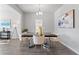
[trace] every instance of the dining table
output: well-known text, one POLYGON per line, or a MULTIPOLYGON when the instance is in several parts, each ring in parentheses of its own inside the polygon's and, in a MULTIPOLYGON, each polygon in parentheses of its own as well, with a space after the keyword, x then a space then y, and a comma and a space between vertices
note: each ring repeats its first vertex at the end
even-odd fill
MULTIPOLYGON (((49 33, 45 33, 44 36, 45 37, 47 37, 50 43, 50 48, 52 46, 51 43, 52 43, 51 38, 52 37, 56 37, 57 39, 58 35, 49 33)), ((30 33, 26 33, 28 34, 22 34, 22 37, 32 37, 36 34, 30 33)))

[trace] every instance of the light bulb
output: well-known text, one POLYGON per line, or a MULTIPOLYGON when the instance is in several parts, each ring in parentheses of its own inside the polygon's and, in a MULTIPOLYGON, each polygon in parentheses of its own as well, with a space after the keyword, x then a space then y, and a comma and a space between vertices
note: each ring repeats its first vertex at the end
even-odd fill
POLYGON ((43 12, 39 11, 39 15, 43 15, 43 12))
POLYGON ((37 17, 39 15, 43 15, 43 12, 39 11, 40 12, 36 12, 37 17))
POLYGON ((37 17, 39 14, 37 11, 36 13, 37 17))

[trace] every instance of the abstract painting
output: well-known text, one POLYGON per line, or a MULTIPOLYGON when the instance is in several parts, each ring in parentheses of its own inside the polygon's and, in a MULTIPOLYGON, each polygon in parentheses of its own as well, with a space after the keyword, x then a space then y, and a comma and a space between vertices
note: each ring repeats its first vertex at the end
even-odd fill
POLYGON ((56 19, 58 19, 57 23, 58 27, 63 28, 74 28, 75 26, 75 10, 73 9, 65 13, 59 17, 56 19))

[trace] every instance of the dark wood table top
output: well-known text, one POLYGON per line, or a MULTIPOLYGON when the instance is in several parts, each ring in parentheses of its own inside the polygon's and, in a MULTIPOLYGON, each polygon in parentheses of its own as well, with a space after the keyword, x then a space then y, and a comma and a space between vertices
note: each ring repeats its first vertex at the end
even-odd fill
POLYGON ((45 37, 57 37, 57 35, 55 34, 45 34, 45 37))
MULTIPOLYGON (((45 34, 45 37, 57 37, 59 35, 53 34, 45 34)), ((33 35, 31 34, 26 34, 22 35, 22 37, 33 37, 33 35)))
POLYGON ((21 36, 23 37, 33 37, 33 35, 24 34, 24 35, 21 36))

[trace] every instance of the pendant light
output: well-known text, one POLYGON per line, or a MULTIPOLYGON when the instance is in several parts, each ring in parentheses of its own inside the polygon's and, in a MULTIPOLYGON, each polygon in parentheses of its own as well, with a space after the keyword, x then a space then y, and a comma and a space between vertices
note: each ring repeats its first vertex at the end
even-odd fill
POLYGON ((36 13, 37 16, 43 15, 43 13, 40 8, 40 3, 38 7, 39 7, 39 9, 36 13))

